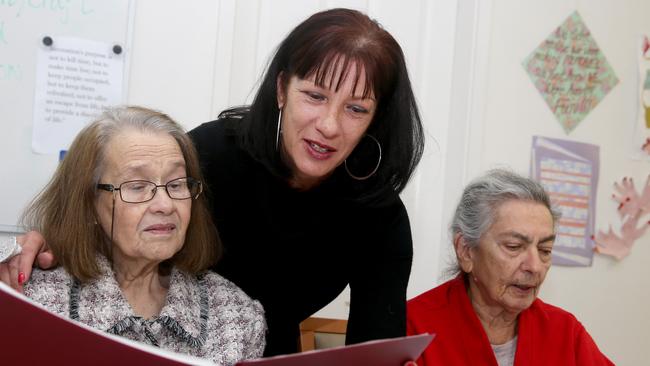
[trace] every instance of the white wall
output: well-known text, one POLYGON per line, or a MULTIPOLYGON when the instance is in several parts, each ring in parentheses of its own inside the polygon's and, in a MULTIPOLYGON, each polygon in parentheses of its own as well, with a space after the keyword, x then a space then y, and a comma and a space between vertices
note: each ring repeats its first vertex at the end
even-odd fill
MULTIPOLYGON (((472 87, 481 103, 464 109, 473 113, 469 122, 472 130, 479 131, 468 137, 466 143, 475 147, 481 153, 473 155, 474 164, 467 172, 468 179, 489 168, 506 165, 524 174, 528 173, 532 135, 541 135, 596 144, 600 146, 601 173, 597 196, 597 228, 606 229, 609 223, 617 225, 616 205, 611 198, 613 182, 630 175, 640 186, 650 171, 649 163, 629 160, 631 129, 636 117, 636 51, 638 34, 650 34, 650 2, 639 0, 566 1, 562 0, 531 1, 511 0, 492 0, 483 2, 479 15, 484 23, 483 32, 473 44, 480 62, 472 68, 482 75, 472 87), (567 136, 533 85, 521 64, 532 50, 575 10, 579 12, 618 77, 620 82, 583 121, 574 131, 567 136)), ((602 350, 618 365, 647 365, 650 359, 650 313, 650 267, 646 265, 650 256, 650 239, 648 233, 637 242, 629 257, 620 262, 596 254, 592 267, 582 268, 552 267, 540 295, 547 301, 570 311, 581 320, 602 350)))

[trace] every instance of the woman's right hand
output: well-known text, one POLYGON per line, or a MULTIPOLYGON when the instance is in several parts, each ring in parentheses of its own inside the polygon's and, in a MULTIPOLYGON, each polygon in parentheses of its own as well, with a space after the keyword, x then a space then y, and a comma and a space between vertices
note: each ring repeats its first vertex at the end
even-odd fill
POLYGON ((23 235, 17 237, 17 241, 22 247, 22 253, 12 258, 9 262, 0 264, 0 280, 22 293, 23 285, 29 279, 33 266, 36 265, 44 269, 48 269, 57 264, 52 253, 47 247, 43 237, 39 232, 31 231, 23 235))

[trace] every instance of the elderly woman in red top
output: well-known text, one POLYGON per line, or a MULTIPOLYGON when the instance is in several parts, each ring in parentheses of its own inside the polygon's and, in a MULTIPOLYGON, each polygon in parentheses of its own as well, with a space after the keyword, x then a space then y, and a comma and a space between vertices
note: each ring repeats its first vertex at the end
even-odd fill
POLYGON ((451 227, 454 247, 459 267, 457 277, 409 301, 407 309, 407 328, 409 334, 436 333, 436 337, 418 361, 418 365, 613 365, 611 361, 601 353, 581 323, 571 314, 557 307, 545 303, 536 297, 551 263, 551 253, 555 237, 555 223, 559 216, 551 207, 549 197, 539 183, 504 170, 494 170, 474 181, 465 189, 455 213, 451 227))

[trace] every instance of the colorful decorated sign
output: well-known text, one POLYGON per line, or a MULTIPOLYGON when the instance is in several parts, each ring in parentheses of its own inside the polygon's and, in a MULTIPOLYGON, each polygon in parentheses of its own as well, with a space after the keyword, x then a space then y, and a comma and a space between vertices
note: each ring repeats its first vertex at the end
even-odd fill
POLYGON ((599 170, 599 146, 565 140, 534 136, 532 145, 531 166, 531 177, 542 184, 551 198, 553 206, 562 214, 557 226, 557 233, 552 254, 552 261, 553 265, 576 266, 590 266, 593 260, 594 248, 593 234, 595 230, 595 214, 596 198, 599 170))
POLYGON ((649 36, 645 35, 640 37, 639 46, 637 50, 638 58, 638 106, 637 119, 635 120, 634 133, 631 137, 632 143, 628 145, 632 147, 632 157, 650 161, 650 41, 649 36))
POLYGON ((589 30, 578 13, 574 12, 570 17, 555 30, 524 60, 523 65, 534 84, 568 135, 596 106, 618 82, 617 77, 593 38, 589 30))

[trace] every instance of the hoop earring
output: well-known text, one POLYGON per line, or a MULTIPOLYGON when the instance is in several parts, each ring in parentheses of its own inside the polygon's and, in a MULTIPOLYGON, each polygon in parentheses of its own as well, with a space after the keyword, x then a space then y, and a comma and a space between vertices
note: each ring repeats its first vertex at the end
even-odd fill
POLYGON ((279 108, 277 124, 276 138, 275 147, 276 151, 278 151, 281 131, 282 109, 282 108, 279 108))
POLYGON ((376 144, 378 148, 379 156, 377 163, 375 167, 368 175, 362 176, 357 176, 350 172, 350 171, 347 164, 347 158, 344 162, 344 165, 347 172, 350 177, 356 180, 365 180, 369 178, 374 175, 377 171, 380 165, 382 157, 382 151, 381 146, 379 142, 376 138, 369 134, 365 134, 364 137, 370 137, 376 144))

